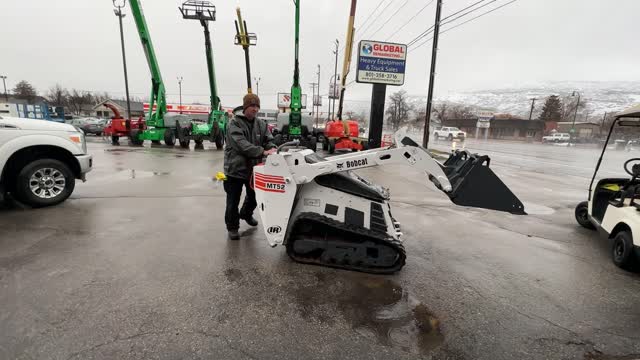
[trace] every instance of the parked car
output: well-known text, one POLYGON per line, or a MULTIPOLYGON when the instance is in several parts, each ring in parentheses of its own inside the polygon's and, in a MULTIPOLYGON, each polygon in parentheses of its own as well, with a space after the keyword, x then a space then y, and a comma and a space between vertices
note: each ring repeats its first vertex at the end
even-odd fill
POLYGON ((568 142, 570 139, 570 134, 568 133, 555 133, 548 136, 544 136, 542 139, 542 142, 545 143, 551 142, 554 143, 568 142))
POLYGON ((443 127, 439 129, 434 131, 434 138, 437 139, 441 138, 445 138, 449 140, 453 140, 455 138, 464 140, 466 137, 466 132, 462 131, 456 127, 443 127))
POLYGON ((82 131, 86 134, 92 134, 97 136, 101 136, 104 130, 107 120, 101 119, 87 119, 87 121, 81 126, 80 127, 82 131))
POLYGON ((76 178, 85 181, 85 176, 92 168, 92 156, 87 153, 87 147, 84 135, 80 130, 72 125, 42 120, 7 117, 0 117, 0 201, 8 193, 21 202, 34 207, 41 207, 59 204, 68 198, 74 190, 76 178))

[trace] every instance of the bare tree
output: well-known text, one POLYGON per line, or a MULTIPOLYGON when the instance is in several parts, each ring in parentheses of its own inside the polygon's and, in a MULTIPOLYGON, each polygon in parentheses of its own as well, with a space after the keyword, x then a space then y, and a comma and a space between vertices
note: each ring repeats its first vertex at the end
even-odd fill
POLYGON ((56 85, 50 88, 46 93, 45 98, 50 105, 59 106, 68 106, 68 101, 69 93, 67 89, 63 88, 60 84, 56 84, 56 85))
POLYGON ((104 91, 105 92, 95 92, 93 95, 93 99, 95 103, 101 103, 112 98, 108 92, 104 91))
POLYGON ((407 103, 407 95, 406 91, 402 90, 392 94, 389 98, 391 102, 386 112, 388 116, 388 121, 392 126, 394 131, 398 129, 400 125, 407 121, 409 117, 409 112, 414 108, 407 103))
POLYGON ((81 115, 82 109, 84 105, 94 104, 93 96, 90 92, 81 90, 73 89, 70 93, 68 97, 68 106, 75 115, 81 115))
POLYGON ((447 119, 448 111, 448 104, 445 102, 440 102, 442 103, 438 103, 433 107, 433 111, 436 115, 436 118, 442 123, 447 119))
POLYGON ((454 104, 456 105, 451 105, 449 106, 448 117, 454 119, 459 119, 474 118, 475 116, 473 112, 473 109, 469 106, 461 104, 454 104))
POLYGON ((562 121, 572 121, 574 117, 576 109, 576 106, 578 106, 578 112, 585 110, 587 106, 587 101, 581 96, 579 106, 577 102, 578 97, 570 96, 566 96, 562 101, 562 121))

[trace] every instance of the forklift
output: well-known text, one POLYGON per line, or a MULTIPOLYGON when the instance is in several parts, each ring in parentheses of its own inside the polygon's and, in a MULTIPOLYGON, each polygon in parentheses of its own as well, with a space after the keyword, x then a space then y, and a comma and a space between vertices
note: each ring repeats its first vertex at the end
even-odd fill
POLYGON ((165 88, 149 32, 141 5, 140 0, 129 0, 136 27, 144 50, 151 75, 152 85, 150 99, 149 112, 145 122, 138 122, 138 128, 131 128, 129 139, 131 145, 142 145, 145 140, 150 140, 154 144, 159 144, 162 139, 167 146, 175 146, 175 130, 165 123, 165 115, 167 111, 165 88))
POLYGON ((210 94, 210 101, 211 109, 207 121, 203 123, 191 121, 186 127, 177 120, 175 125, 178 138, 181 148, 189 148, 190 141, 194 140, 197 148, 203 148, 203 140, 207 139, 215 144, 218 150, 223 149, 227 123, 229 119, 228 113, 222 109, 220 100, 218 96, 213 59, 212 49, 208 24, 209 21, 215 21, 216 9, 214 5, 207 1, 195 0, 187 0, 179 9, 184 19, 193 20, 198 20, 203 28, 205 40, 205 48, 210 94))
POLYGON ((313 135, 312 130, 314 130, 303 124, 302 109, 302 91, 299 80, 299 34, 300 12, 300 0, 294 0, 295 10, 294 62, 294 69, 293 84, 291 88, 291 98, 290 111, 288 115, 288 122, 280 128, 278 134, 274 136, 274 143, 278 146, 294 141, 298 141, 299 145, 315 151, 317 146, 317 138, 313 135))
MULTIPOLYGON (((640 198, 640 158, 629 158, 624 162, 623 169, 630 177, 600 178, 596 183, 596 178, 612 136, 620 129, 640 128, 640 104, 616 115, 608 134, 589 186, 588 200, 579 203, 575 209, 575 218, 580 225, 590 230, 598 230, 600 234, 610 242, 611 256, 614 264, 623 269, 630 270, 637 264, 640 257, 640 198)), ((614 152, 613 158, 620 158, 621 152, 614 152)))

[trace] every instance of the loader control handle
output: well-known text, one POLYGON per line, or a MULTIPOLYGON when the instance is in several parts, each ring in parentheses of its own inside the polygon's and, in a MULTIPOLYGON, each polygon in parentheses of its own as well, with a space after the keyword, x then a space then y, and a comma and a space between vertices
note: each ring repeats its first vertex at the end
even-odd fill
POLYGON ((300 143, 301 142, 297 139, 295 139, 295 140, 283 143, 282 145, 278 146, 277 151, 278 154, 279 152, 280 154, 281 148, 288 146, 293 146, 298 147, 300 143))

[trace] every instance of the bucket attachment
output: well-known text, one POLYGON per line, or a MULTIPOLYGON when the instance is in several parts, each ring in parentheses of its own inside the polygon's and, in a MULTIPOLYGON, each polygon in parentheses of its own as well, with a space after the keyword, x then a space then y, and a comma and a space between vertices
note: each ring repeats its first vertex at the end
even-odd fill
POLYGON ((523 204, 497 176, 489 167, 490 163, 489 157, 458 150, 451 154, 449 158, 443 163, 443 169, 451 184, 453 190, 447 194, 455 205, 483 208, 507 212, 518 215, 526 215, 523 204))

